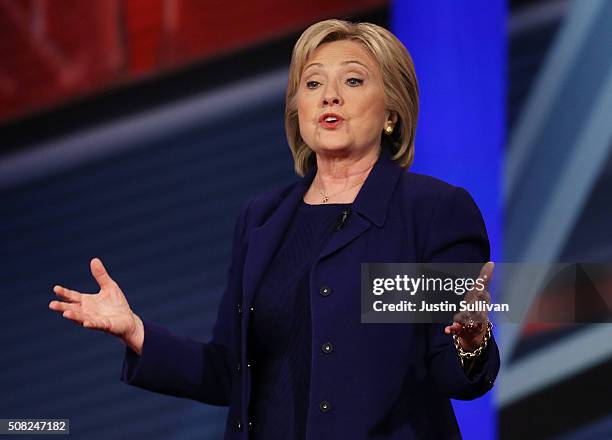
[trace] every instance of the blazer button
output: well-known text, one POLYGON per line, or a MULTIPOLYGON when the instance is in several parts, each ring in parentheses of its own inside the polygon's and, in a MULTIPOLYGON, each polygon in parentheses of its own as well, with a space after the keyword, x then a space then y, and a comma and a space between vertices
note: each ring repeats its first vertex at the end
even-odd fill
POLYGON ((242 431, 242 424, 240 420, 236 419, 235 420, 234 425, 236 430, 238 431, 242 431))
POLYGON ((242 315, 242 306, 241 304, 237 304, 236 311, 239 316, 242 315))
POLYGON ((324 413, 330 411, 331 409, 331 403, 328 401, 324 400, 322 401, 321 401, 319 405, 320 411, 324 413))
POLYGON ((332 291, 331 287, 323 286, 320 288, 320 295, 326 297, 330 295, 331 295, 332 291))
POLYGON ((322 352, 326 354, 330 354, 333 350, 333 344, 329 342, 325 342, 327 343, 322 344, 321 348, 322 352))

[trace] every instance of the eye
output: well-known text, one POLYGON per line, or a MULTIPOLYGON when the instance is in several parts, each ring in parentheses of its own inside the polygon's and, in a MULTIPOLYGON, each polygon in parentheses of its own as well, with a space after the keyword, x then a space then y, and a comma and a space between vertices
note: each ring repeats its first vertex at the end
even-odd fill
POLYGON ((354 87, 358 86, 364 83, 362 79, 354 78, 350 78, 346 80, 346 82, 349 86, 354 87))
POLYGON ((319 82, 312 80, 306 82, 306 87, 309 89, 313 89, 317 88, 320 84, 319 82))

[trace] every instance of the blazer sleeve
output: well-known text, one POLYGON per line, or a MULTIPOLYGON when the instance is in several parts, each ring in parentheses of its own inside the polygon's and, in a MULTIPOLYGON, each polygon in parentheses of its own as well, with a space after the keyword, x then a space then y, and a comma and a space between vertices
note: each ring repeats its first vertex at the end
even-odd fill
POLYGON ((211 341, 205 344, 173 333, 157 323, 143 319, 145 332, 143 348, 140 357, 127 346, 122 369, 121 380, 127 384, 163 394, 192 399, 214 405, 228 405, 230 400, 233 366, 236 362, 231 349, 233 315, 234 295, 240 291, 244 248, 244 234, 248 207, 246 205, 241 211, 234 230, 231 261, 229 269, 227 286, 222 298, 211 341))
MULTIPOLYGON (((436 263, 484 263, 490 260, 489 243, 485 225, 480 212, 470 195, 462 188, 457 187, 440 198, 436 207, 430 224, 424 258, 425 262, 436 263)), ((500 360, 498 348, 494 338, 490 340, 488 346, 475 363, 469 375, 462 367, 451 336, 444 333, 445 324, 427 324, 427 353, 429 369, 433 380, 439 392, 454 399, 467 400, 479 397, 492 388, 500 367, 500 360)))

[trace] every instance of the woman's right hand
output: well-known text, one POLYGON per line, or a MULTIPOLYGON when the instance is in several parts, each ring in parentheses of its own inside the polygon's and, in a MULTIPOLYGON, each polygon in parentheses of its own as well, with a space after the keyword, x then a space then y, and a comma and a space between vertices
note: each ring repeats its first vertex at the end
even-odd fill
POLYGON ((90 261, 91 272, 101 290, 96 294, 88 294, 68 289, 59 285, 54 287, 54 293, 64 301, 53 301, 49 302, 49 308, 62 313, 63 317, 79 324, 86 328, 97 329, 121 338, 128 346, 138 354, 141 354, 144 340, 144 327, 142 321, 131 309, 122 290, 114 280, 110 277, 100 259, 95 258, 90 261))

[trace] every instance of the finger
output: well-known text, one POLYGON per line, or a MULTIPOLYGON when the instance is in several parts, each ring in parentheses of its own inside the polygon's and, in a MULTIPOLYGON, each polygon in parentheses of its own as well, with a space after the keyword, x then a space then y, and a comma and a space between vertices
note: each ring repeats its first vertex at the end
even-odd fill
POLYGON ((63 317, 74 322, 78 324, 82 324, 84 318, 82 313, 76 310, 67 310, 62 313, 63 317))
MULTIPOLYGON (((488 320, 488 316, 485 311, 471 312, 466 311, 462 311, 455 314, 453 318, 454 322, 458 322, 465 326, 469 326, 470 322, 472 327, 476 325, 484 323, 488 320)), ((471 297, 466 299, 468 303, 474 303, 476 299, 471 297)), ((487 291, 481 292, 481 297, 483 292, 488 293, 487 291)), ((477 300, 484 300, 484 298, 480 298, 482 299, 477 300)))
POLYGON ((83 294, 79 292, 62 287, 63 286, 56 285, 53 289, 57 296, 61 297, 70 302, 77 303, 81 303, 81 298, 83 294))
POLYGON ((70 320, 76 324, 86 328, 98 330, 106 330, 105 324, 102 320, 94 319, 90 316, 83 313, 77 309, 71 309, 63 312, 62 316, 66 319, 70 320))
POLYGON ((486 327, 483 322, 475 322, 470 326, 463 326, 463 330, 462 334, 468 336, 472 336, 477 335, 482 333, 484 328, 486 327))
POLYGON ((102 290, 103 288, 109 287, 115 284, 111 277, 109 275, 104 266, 102 262, 99 258, 93 258, 90 263, 91 272, 96 281, 102 290))
POLYGON ((483 280, 484 287, 483 290, 488 290, 488 287, 493 275, 493 272, 495 265, 492 261, 490 261, 483 265, 483 266, 480 271, 479 278, 483 280))
POLYGON ((63 312, 69 310, 77 310, 80 308, 80 304, 70 303, 59 301, 51 301, 49 304, 49 308, 54 311, 63 312))
POLYGON ((98 328, 95 321, 93 320, 84 320, 82 325, 83 325, 84 328, 95 329, 97 329, 98 328))
POLYGON ((62 316, 67 319, 72 321, 84 327, 91 328, 97 328, 96 323, 95 325, 96 320, 85 314, 79 310, 67 310, 63 312, 62 316))
POLYGON ((455 322, 451 325, 446 327, 445 329, 445 333, 448 334, 461 334, 463 330, 463 326, 460 322, 455 322))

